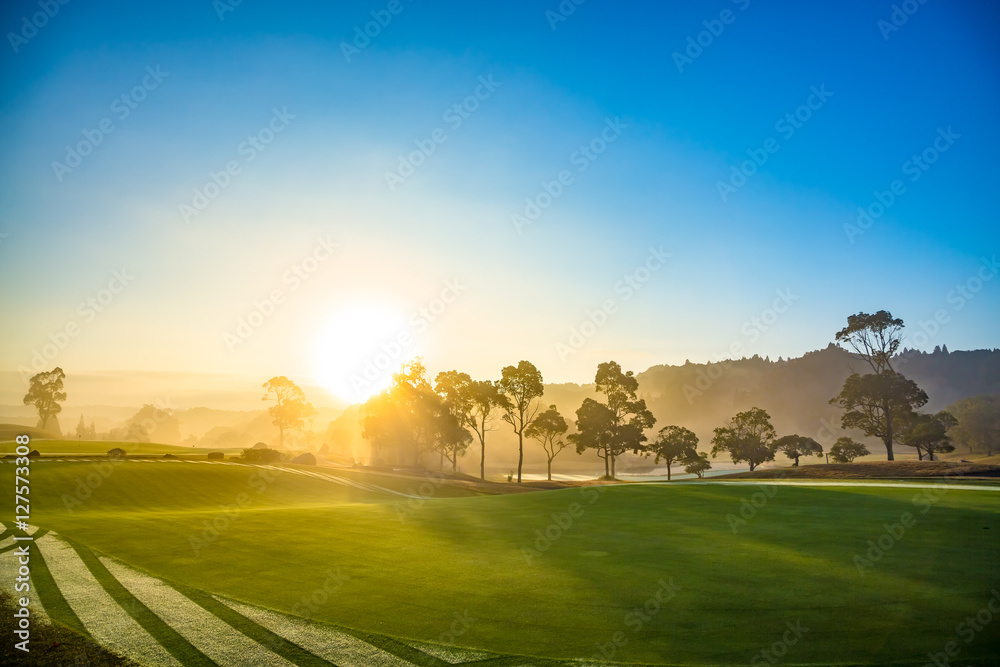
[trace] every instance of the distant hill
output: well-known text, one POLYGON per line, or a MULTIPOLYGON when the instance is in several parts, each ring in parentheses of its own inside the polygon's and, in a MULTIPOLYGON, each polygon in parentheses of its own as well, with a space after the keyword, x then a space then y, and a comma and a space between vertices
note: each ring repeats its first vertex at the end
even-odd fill
POLYGON ((19 435, 28 435, 30 439, 34 440, 51 439, 60 439, 60 435, 34 427, 25 426, 18 424, 0 424, 0 442, 13 441, 19 435))

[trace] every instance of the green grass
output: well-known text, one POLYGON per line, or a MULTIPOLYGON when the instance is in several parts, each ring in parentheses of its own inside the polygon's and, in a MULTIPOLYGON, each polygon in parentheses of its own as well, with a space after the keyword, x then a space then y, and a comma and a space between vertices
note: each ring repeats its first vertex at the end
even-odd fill
MULTIPOLYGON (((123 449, 129 454, 155 454, 196 455, 203 456, 212 451, 221 451, 227 453, 238 453, 243 450, 231 449, 210 449, 154 443, 123 442, 115 441, 94 441, 71 439, 38 439, 32 438, 29 447, 38 450, 40 454, 47 455, 55 454, 84 455, 105 455, 110 449, 118 447, 123 449)), ((13 440, 5 442, 0 442, 0 455, 13 454, 18 445, 13 440)))
MULTIPOLYGON (((457 613, 475 619, 454 643, 499 653, 587 659, 620 632, 624 641, 612 660, 656 664, 746 664, 781 637, 787 623, 799 621, 810 630, 783 658, 785 664, 887 664, 896 660, 920 665, 952 639, 960 644, 960 664, 985 664, 1000 651, 1000 617, 967 644, 956 635, 956 625, 985 606, 993 588, 1000 589, 1000 493, 949 490, 923 515, 912 499, 922 492, 913 489, 777 487, 763 508, 734 534, 726 520, 759 490, 753 486, 617 486, 494 496, 446 497, 453 487, 436 488, 435 497, 410 506, 404 498, 377 495, 287 473, 276 475, 259 494, 251 484, 253 468, 176 463, 123 463, 70 514, 62 501, 94 467, 86 463, 45 463, 32 467, 33 522, 171 582, 293 614, 338 568, 349 579, 310 612, 315 619, 361 631, 434 642, 446 637, 457 613), (917 519, 894 547, 861 577, 853 560, 906 511, 917 519), (521 551, 575 502, 583 512, 551 547, 527 563, 521 551), (629 613, 655 596, 661 580, 672 580, 681 590, 640 628, 629 613), (222 529, 195 554, 189 542, 215 520, 222 529), (235 504, 242 493, 252 500, 227 524, 219 506, 235 504)), ((403 490, 417 482, 389 476, 356 478, 403 490)), ((2 465, 0 483, 9 489, 14 466, 2 465)))

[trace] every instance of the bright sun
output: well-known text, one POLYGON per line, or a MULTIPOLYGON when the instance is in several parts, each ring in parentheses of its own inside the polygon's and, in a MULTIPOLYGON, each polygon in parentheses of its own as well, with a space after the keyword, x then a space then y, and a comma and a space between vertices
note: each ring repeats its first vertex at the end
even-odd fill
POLYGON ((402 333, 406 341, 405 322, 398 312, 382 304, 374 302, 359 302, 344 305, 337 309, 322 327, 316 342, 317 375, 322 385, 339 398, 350 403, 362 402, 390 385, 392 375, 409 357, 413 348, 396 343, 402 333))

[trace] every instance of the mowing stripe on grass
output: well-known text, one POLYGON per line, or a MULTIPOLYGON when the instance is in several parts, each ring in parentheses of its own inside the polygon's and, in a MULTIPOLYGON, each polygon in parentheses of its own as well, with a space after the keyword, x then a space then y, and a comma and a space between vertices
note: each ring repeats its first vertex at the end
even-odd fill
POLYGON ((38 540, 36 544, 46 557, 53 579, 66 600, 93 639, 99 644, 115 652, 145 664, 159 666, 180 667, 181 663, 171 655, 148 633, 112 599, 90 571, 73 548, 50 533, 38 540))
POLYGON ((351 635, 301 619, 254 607, 217 597, 218 601, 246 618, 312 653, 336 664, 348 666, 359 665, 370 665, 374 667, 411 667, 411 663, 387 652, 373 646, 351 635))
POLYGON ((128 591, 205 655, 221 667, 243 667, 248 664, 278 667, 291 667, 292 663, 243 635, 180 593, 159 580, 110 559, 101 557, 100 561, 108 570, 128 591))
POLYGON ((206 610, 238 631, 286 659, 302 667, 328 667, 329 662, 246 618, 220 602, 208 593, 187 587, 175 585, 176 589, 206 610))
MULTIPOLYGON (((18 582, 16 580, 19 575, 18 571, 21 565, 19 555, 13 552, 15 545, 11 544, 9 548, 10 553, 0 553, 0 588, 11 594, 16 599, 27 596, 30 602, 28 606, 30 614, 44 621, 48 618, 36 588, 36 581, 33 573, 28 577, 29 591, 16 591, 15 587, 18 582)), ((18 542, 17 546, 26 545, 28 542, 18 542)))
POLYGON ((74 542, 66 540, 72 546, 91 573, 112 599, 183 665, 201 667, 213 667, 214 663, 192 645, 182 636, 165 623, 127 590, 107 569, 94 553, 85 547, 74 542))
POLYGON ((92 638, 63 595, 52 576, 47 562, 37 544, 32 542, 30 547, 32 580, 41 603, 52 621, 61 624, 74 630, 85 637, 92 640, 92 638))
POLYGON ((487 660, 497 657, 496 655, 491 653, 458 647, 411 641, 406 641, 408 645, 416 649, 445 661, 451 664, 457 664, 487 660))

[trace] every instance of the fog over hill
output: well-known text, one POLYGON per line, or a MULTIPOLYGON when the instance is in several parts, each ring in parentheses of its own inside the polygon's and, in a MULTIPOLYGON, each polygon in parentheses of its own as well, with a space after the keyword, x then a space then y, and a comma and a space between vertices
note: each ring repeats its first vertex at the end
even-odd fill
MULTIPOLYGON (((813 437, 827 447, 841 434, 838 409, 829 404, 853 369, 865 373, 866 367, 845 351, 833 345, 794 359, 771 360, 757 357, 707 364, 659 365, 638 373, 640 392, 658 421, 654 431, 669 423, 688 427, 700 437, 702 451, 709 449, 713 430, 739 411, 758 406, 768 411, 779 434, 797 433, 813 437)), ((264 412, 259 385, 254 378, 173 373, 123 373, 67 375, 66 386, 69 397, 60 421, 63 433, 72 433, 80 414, 94 421, 99 431, 123 424, 144 403, 173 408, 178 419, 181 439, 198 438, 200 446, 238 446, 258 440, 277 443, 277 432, 264 412)), ((949 351, 945 348, 928 353, 907 350, 895 358, 894 367, 924 388, 930 399, 924 410, 937 411, 959 399, 982 394, 1000 394, 1000 350, 949 351)), ((358 406, 343 406, 317 386, 302 383, 307 396, 320 410, 313 426, 315 437, 290 436, 289 445, 315 449, 325 442, 332 452, 367 461, 368 447, 361 435, 358 406)), ((585 397, 596 397, 593 384, 547 384, 542 406, 554 404, 570 423, 585 397)), ((497 419, 487 441, 487 464, 495 470, 506 470, 517 461, 516 440, 509 426, 497 419)), ((20 404, 21 391, 13 373, 4 374, 0 422, 35 424, 31 409, 20 404)), ((569 471, 593 468, 598 461, 591 452, 582 457, 567 449, 556 461, 555 468, 569 471)), ((544 461, 540 446, 526 440, 525 461, 536 466, 544 461)), ((470 471, 478 465, 478 445, 472 445, 461 464, 470 471)), ((864 441, 872 452, 884 451, 879 441, 852 433, 853 437, 864 441)), ((428 369, 431 378, 442 369, 428 369)))

